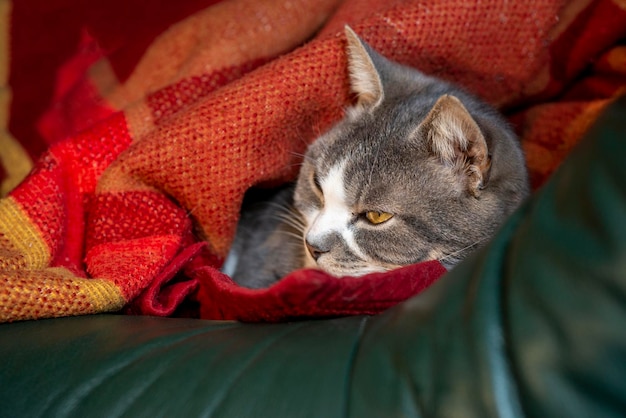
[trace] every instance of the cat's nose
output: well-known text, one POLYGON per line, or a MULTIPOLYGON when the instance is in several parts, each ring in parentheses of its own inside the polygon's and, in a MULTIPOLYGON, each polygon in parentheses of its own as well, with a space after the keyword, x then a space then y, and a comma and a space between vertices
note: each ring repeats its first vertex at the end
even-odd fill
POLYGON ((327 252, 313 245, 307 240, 305 240, 305 243, 307 250, 311 256, 315 261, 317 261, 321 255, 327 252))

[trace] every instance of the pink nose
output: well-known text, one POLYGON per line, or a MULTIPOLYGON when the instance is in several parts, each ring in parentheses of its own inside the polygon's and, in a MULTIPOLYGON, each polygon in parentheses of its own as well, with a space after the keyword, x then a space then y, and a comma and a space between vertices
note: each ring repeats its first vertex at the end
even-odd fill
POLYGON ((311 244, 308 240, 305 241, 306 247, 307 249, 312 258, 316 261, 317 261, 319 257, 327 251, 324 251, 311 244))

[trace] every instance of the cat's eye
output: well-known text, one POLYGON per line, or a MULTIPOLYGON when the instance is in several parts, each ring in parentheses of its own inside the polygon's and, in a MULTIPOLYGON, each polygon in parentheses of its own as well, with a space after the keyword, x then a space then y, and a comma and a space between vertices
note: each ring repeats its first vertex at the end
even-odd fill
POLYGON ((310 186, 312 190, 316 197, 317 195, 318 203, 324 204, 324 195, 319 178, 316 172, 313 172, 310 178, 310 186))
POLYGON ((377 211, 367 211, 364 215, 367 220, 372 224, 377 225, 383 223, 387 221, 393 217, 393 214, 385 212, 377 211))
POLYGON ((314 173, 312 177, 312 182, 314 186, 314 187, 320 194, 322 193, 322 189, 320 181, 318 176, 317 173, 314 173))

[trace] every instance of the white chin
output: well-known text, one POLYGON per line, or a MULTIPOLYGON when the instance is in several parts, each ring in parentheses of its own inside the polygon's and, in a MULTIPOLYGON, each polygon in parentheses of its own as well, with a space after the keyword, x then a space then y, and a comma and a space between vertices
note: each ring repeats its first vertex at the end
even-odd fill
POLYGON ((353 277, 358 277, 366 275, 366 274, 384 272, 388 270, 380 266, 361 266, 353 268, 346 267, 340 266, 324 266, 318 264, 317 267, 327 273, 336 277, 344 277, 348 276, 353 277))

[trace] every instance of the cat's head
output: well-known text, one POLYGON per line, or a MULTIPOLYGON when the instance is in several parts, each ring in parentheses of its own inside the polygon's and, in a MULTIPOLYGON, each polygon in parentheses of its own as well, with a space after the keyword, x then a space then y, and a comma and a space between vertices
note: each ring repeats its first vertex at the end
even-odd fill
POLYGON ((347 110, 343 121, 312 143, 307 151, 296 187, 294 202, 305 223, 303 244, 306 248, 306 266, 319 268, 337 276, 356 276, 436 258, 449 267, 487 240, 506 216, 511 213, 528 193, 527 177, 522 153, 515 137, 507 125, 495 111, 472 96, 446 83, 390 61, 376 53, 350 29, 346 28, 348 58, 351 87, 357 97, 355 105, 347 110))

